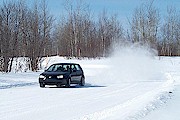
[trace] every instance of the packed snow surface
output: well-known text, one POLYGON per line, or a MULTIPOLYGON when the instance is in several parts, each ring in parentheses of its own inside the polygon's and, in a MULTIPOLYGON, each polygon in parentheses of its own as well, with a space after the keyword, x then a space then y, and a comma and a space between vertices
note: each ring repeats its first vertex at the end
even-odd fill
MULTIPOLYGON (((6 73, 0 73, 0 119, 3 120, 135 120, 146 119, 146 117, 153 118, 153 115, 159 116, 162 112, 153 113, 160 109, 176 98, 180 98, 180 96, 176 95, 180 89, 178 87, 179 83, 178 82, 180 72, 177 73, 180 61, 180 58, 160 57, 155 57, 147 52, 142 52, 138 49, 134 52, 127 50, 123 51, 122 54, 115 53, 110 58, 92 59, 85 59, 81 60, 73 59, 69 60, 58 56, 45 58, 41 65, 43 69, 38 72, 21 72, 4 74, 6 73), (78 85, 74 85, 70 88, 57 88, 54 86, 46 86, 46 88, 40 88, 38 82, 38 75, 47 67, 54 63, 58 63, 61 62, 68 62, 79 63, 82 67, 84 71, 86 80, 86 84, 83 88, 78 85)), ((167 118, 162 120, 168 120, 167 118)))

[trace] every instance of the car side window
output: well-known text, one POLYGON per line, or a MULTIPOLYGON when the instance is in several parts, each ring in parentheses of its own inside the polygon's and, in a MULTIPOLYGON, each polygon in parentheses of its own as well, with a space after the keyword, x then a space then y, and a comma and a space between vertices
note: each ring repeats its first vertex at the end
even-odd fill
POLYGON ((64 71, 69 72, 70 72, 70 65, 65 65, 63 66, 64 70, 64 71))
POLYGON ((54 71, 63 72, 64 71, 64 67, 63 69, 62 65, 56 65, 56 70, 54 71))
POLYGON ((75 65, 72 65, 71 67, 72 71, 75 71, 76 69, 75 65))
POLYGON ((61 71, 62 66, 58 65, 54 65, 54 67, 52 71, 56 72, 57 71, 61 71))
POLYGON ((76 70, 80 71, 81 70, 79 66, 80 65, 75 65, 76 69, 76 70))

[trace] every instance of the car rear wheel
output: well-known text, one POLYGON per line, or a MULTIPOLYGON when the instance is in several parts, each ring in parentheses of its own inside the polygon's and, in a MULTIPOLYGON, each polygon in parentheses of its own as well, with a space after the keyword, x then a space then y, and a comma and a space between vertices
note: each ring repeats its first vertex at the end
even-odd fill
POLYGON ((40 82, 40 87, 43 88, 45 87, 45 84, 41 83, 40 82))
POLYGON ((83 76, 81 79, 80 86, 84 86, 85 84, 85 78, 83 76))
POLYGON ((67 81, 66 85, 64 86, 69 87, 71 86, 71 81, 70 77, 67 81))

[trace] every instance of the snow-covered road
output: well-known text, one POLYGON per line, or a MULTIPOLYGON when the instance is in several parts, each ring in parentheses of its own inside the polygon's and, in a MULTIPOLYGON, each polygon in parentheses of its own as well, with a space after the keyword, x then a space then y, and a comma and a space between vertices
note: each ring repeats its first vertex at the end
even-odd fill
POLYGON ((171 99, 169 100, 168 101, 166 104, 161 107, 160 107, 153 111, 145 117, 142 119, 140 120, 180 120, 179 114, 180 116, 180 109, 179 111, 180 107, 180 72, 176 70, 179 70, 179 65, 176 64, 174 68, 177 68, 173 70, 172 69, 171 74, 174 80, 174 88, 173 90, 171 99))
POLYGON ((180 105, 180 86, 176 86, 176 88, 174 92, 173 93, 173 97, 163 106, 150 113, 150 114, 143 118, 142 120, 178 120, 180 119, 179 114, 180 116, 180 109, 179 111, 180 105))
MULTIPOLYGON (((153 111, 157 108, 162 106, 174 96, 169 92, 173 90, 174 86, 174 81, 170 72, 162 70, 162 74, 154 70, 155 72, 148 73, 149 71, 147 71, 148 75, 147 75, 145 71, 147 69, 141 67, 142 71, 142 77, 136 76, 131 76, 131 73, 136 74, 132 72, 135 66, 128 72, 126 71, 128 75, 119 74, 115 76, 114 74, 118 71, 112 73, 110 69, 115 66, 108 66, 104 60, 91 61, 87 60, 83 61, 78 61, 76 60, 72 62, 79 62, 82 66, 85 72, 86 76, 86 87, 74 86, 70 88, 57 88, 52 86, 48 86, 45 88, 40 88, 38 82, 38 77, 39 73, 28 72, 30 73, 18 73, 0 74, 0 120, 41 120, 39 119, 47 120, 105 120, 135 120, 140 119, 144 117, 153 111), (150 78, 145 79, 145 76, 149 76, 150 74, 155 76, 150 78), (136 80, 131 79, 131 77, 136 78, 136 80), (128 78, 128 80, 124 80, 124 78, 128 78), (130 77, 126 77, 129 75, 130 77)), ((124 73, 120 69, 119 72, 124 73)), ((157 62, 159 60, 153 60, 157 62)))
POLYGON ((100 86, 93 86, 89 85, 82 88, 78 86, 75 86, 71 88, 49 88, 41 89, 38 85, 17 87, 14 88, 4 89, 0 91, 1 98, 0 99, 0 118, 3 120, 24 120, 22 119, 31 120, 36 120, 40 119, 47 120, 51 119, 55 120, 64 119, 64 120, 75 119, 79 120, 80 119, 110 119, 111 117, 115 117, 119 118, 124 119, 132 115, 133 117, 134 111, 142 109, 138 104, 146 105, 149 100, 148 96, 155 93, 151 90, 157 88, 163 83, 159 82, 156 82, 149 84, 149 82, 141 82, 139 83, 124 83, 118 85, 100 86))

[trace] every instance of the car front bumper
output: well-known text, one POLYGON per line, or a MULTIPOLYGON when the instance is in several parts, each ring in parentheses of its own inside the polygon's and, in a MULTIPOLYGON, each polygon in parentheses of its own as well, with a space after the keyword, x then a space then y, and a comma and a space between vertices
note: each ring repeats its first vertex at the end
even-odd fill
POLYGON ((60 85, 58 84, 62 85, 66 85, 67 83, 67 79, 49 79, 49 78, 44 80, 40 78, 39 79, 39 83, 41 83, 45 85, 60 85))

